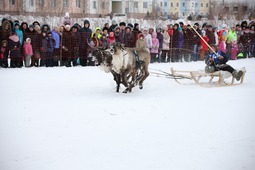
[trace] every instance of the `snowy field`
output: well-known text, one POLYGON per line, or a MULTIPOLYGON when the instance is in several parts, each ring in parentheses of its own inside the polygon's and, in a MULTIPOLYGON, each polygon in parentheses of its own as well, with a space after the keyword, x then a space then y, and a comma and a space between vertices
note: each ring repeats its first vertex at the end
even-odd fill
MULTIPOLYGON (((181 85, 170 79, 150 76, 145 82, 143 91, 135 87, 132 93, 124 94, 115 92, 115 85, 111 74, 107 74, 101 71, 96 67, 82 67, 68 68, 64 67, 52 68, 40 68, 0 69, 0 170, 255 170, 255 58, 232 61, 228 63, 236 68, 246 67, 247 73, 243 85, 229 87, 207 88, 193 84, 181 85)), ((190 63, 179 63, 151 64, 150 68, 163 70, 169 72, 170 68, 181 70, 198 70, 204 68, 204 62, 192 62, 190 63)), ((122 85, 121 91, 125 90, 122 85)))

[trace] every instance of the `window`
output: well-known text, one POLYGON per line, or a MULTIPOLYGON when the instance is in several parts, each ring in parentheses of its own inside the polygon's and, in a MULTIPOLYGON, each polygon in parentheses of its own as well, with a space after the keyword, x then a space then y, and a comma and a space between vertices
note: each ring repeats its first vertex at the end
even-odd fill
POLYGON ((224 7, 224 11, 227 12, 229 12, 229 7, 224 7))
POLYGON ((238 7, 236 6, 237 7, 233 7, 233 11, 238 11, 238 7))
POLYGON ((247 6, 243 6, 243 11, 247 11, 248 9, 248 7, 247 6))
POLYGON ((147 2, 143 2, 143 8, 148 8, 148 3, 147 2))
POLYGON ((34 0, 29 0, 29 6, 34 6, 34 0))
POLYGON ((179 5, 178 1, 176 4, 176 7, 180 6, 179 5))
POLYGON ((54 9, 56 6, 56 0, 51 0, 51 5, 54 9))
POLYGON ((93 9, 96 9, 97 8, 96 1, 93 1, 93 9))
POLYGON ((15 5, 15 0, 9 0, 9 5, 15 5))
POLYGON ((203 7, 203 3, 201 3, 201 7, 203 7))
POLYGON ((68 0, 63 0, 63 7, 68 7, 68 0))
POLYGON ((164 2, 164 6, 167 7, 167 2, 164 2))
POLYGON ((163 2, 160 2, 160 6, 162 7, 163 6, 163 2))
POLYGON ((102 9, 105 9, 105 2, 102 2, 102 9))
POLYGON ((173 2, 171 2, 171 7, 173 7, 173 2))
POLYGON ((45 1, 43 0, 39 0, 39 6, 42 7, 45 5, 45 1))
POLYGON ((182 6, 185 7, 185 2, 183 2, 182 6))
POLYGON ((80 8, 81 6, 80 0, 76 0, 76 7, 80 8))
POLYGON ((209 4, 207 2, 206 5, 207 9, 209 6, 209 4))
POLYGON ((134 2, 134 8, 138 8, 138 2, 134 2))

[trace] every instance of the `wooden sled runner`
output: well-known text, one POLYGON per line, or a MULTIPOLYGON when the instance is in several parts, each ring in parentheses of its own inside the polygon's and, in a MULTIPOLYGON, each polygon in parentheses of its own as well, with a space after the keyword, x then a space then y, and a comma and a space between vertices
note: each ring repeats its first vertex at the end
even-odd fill
POLYGON ((171 74, 169 75, 173 76, 176 82, 182 84, 188 84, 184 82, 178 77, 181 77, 192 80, 197 84, 204 87, 215 87, 230 86, 239 85, 243 83, 246 72, 246 68, 244 67, 240 69, 238 69, 243 71, 243 74, 239 82, 232 76, 232 74, 226 71, 218 71, 211 73, 207 73, 203 70, 195 71, 185 71, 173 70, 175 69, 171 68, 171 74))

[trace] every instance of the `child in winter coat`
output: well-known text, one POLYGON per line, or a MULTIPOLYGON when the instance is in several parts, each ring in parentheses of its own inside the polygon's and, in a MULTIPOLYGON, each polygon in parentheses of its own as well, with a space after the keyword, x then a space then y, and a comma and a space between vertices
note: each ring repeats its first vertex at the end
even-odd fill
POLYGON ((233 40, 232 44, 231 45, 231 60, 236 60, 236 58, 238 51, 238 45, 236 40, 233 40))
POLYGON ((109 46, 114 43, 115 43, 115 39, 114 32, 112 31, 110 32, 109 33, 108 40, 108 44, 109 46))
POLYGON ((3 40, 0 47, 0 67, 2 67, 7 68, 8 66, 8 55, 9 51, 7 47, 7 41, 5 40, 3 40))
POLYGON ((219 51, 226 53, 226 45, 225 40, 222 36, 219 41, 218 48, 219 51))
POLYGON ((154 32, 152 34, 152 47, 150 51, 151 55, 151 63, 152 63, 159 59, 158 56, 159 42, 158 37, 157 39, 157 34, 158 33, 154 32))
POLYGON ((141 33, 139 33, 138 36, 138 40, 136 42, 136 48, 139 49, 145 49, 146 47, 146 42, 144 38, 144 35, 141 33))
POLYGON ((31 39, 30 38, 26 38, 26 40, 23 46, 23 51, 25 58, 25 67, 29 67, 30 66, 31 58, 32 54, 33 56, 33 51, 31 43, 31 39))

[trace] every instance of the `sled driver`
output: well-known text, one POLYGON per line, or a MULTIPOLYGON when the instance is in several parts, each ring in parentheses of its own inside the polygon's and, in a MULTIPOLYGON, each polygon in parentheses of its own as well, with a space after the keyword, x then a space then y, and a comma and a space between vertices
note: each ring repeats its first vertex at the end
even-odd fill
POLYGON ((209 52, 205 59, 206 67, 205 66, 205 71, 208 73, 212 73, 216 71, 222 70, 223 71, 227 71, 231 73, 234 78, 238 81, 240 80, 243 74, 243 71, 240 70, 240 71, 235 70, 234 68, 227 64, 228 58, 224 52, 218 51, 217 46, 215 45, 211 45, 209 49, 209 52))

